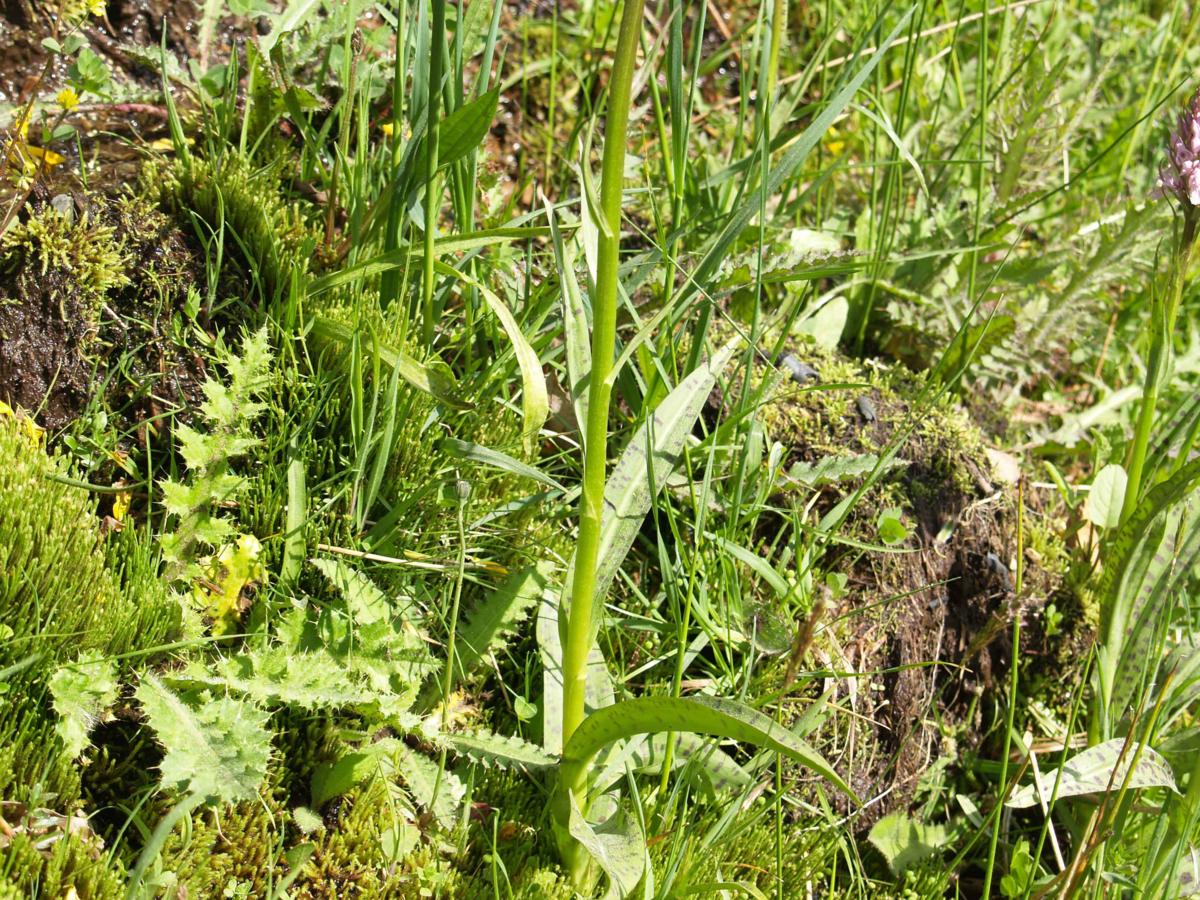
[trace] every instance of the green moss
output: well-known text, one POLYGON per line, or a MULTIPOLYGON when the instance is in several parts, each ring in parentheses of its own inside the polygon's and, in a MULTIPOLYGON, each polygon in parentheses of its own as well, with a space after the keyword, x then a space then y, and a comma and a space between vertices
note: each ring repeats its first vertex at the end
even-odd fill
MULTIPOLYGON (((0 469, 0 627, 6 639, 0 641, 0 670, 10 668, 0 709, 0 798, 69 813, 77 810, 81 795, 80 768, 62 752, 45 686, 49 674, 61 663, 91 649, 113 657, 135 648, 160 643, 172 633, 178 618, 176 606, 160 591, 143 590, 150 573, 146 558, 133 551, 135 535, 113 541, 102 532, 94 501, 86 491, 62 482, 75 474, 60 457, 49 455, 16 418, 0 415, 0 455, 6 462, 0 469)), ((64 878, 83 864, 74 856, 20 855, 16 843, 0 852, 0 867, 11 881, 27 885, 44 884, 56 877, 50 865, 59 859, 64 878)), ((124 803, 130 796, 124 792, 110 801, 124 803)))
POLYGON ((0 239, 0 247, 3 251, 0 266, 14 272, 19 296, 32 296, 50 287, 49 295, 59 304, 64 319, 69 313, 81 312, 91 332, 97 328, 101 304, 109 291, 129 284, 128 273, 130 258, 112 226, 104 223, 93 214, 63 214, 50 205, 23 221, 15 221, 0 239))
MULTIPOLYGON (((72 891, 81 900, 114 900, 125 896, 123 871, 113 869, 95 839, 72 835, 60 835, 46 848, 39 850, 32 839, 24 834, 16 836, 0 857, 0 897, 42 898, 57 900, 70 896, 72 891)), ((39 836, 35 842, 40 844, 46 836, 39 836)))
POLYGON ((314 242, 308 232, 298 207, 285 203, 281 195, 279 166, 256 168, 242 156, 230 151, 217 162, 194 156, 186 163, 179 161, 167 167, 147 167, 142 173, 142 186, 146 196, 177 211, 178 217, 197 216, 211 234, 225 234, 226 249, 237 247, 248 265, 250 281, 258 283, 264 300, 271 302, 287 284, 293 270, 307 268, 314 242))

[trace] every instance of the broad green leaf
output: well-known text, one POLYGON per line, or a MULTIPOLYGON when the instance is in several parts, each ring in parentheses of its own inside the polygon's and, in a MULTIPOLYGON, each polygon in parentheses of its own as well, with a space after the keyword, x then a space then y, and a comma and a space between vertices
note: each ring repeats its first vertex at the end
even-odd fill
POLYGON ((550 476, 535 467, 495 450, 473 443, 463 441, 453 438, 444 438, 438 442, 439 449, 456 458, 476 462, 529 479, 566 493, 566 488, 550 476))
MULTIPOLYGON (((1118 765, 1118 761, 1126 744, 1126 739, 1114 739, 1082 751, 1064 765, 1056 794, 1054 790, 1058 774, 1057 769, 1042 773, 1040 779, 1041 795, 1048 803, 1053 795, 1059 798, 1105 793, 1123 789, 1128 774, 1128 789, 1138 789, 1161 787, 1178 792, 1170 765, 1155 751, 1147 746, 1141 746, 1139 757, 1137 744, 1131 744, 1118 765), (1137 764, 1130 773, 1131 764, 1137 755, 1137 764)), ((1039 804, 1038 785, 1030 784, 1015 790, 1005 805, 1015 808, 1027 808, 1039 804)))
POLYGON ((270 735, 267 729, 268 713, 249 702, 226 697, 187 702, 164 686, 155 676, 148 673, 143 676, 135 694, 165 752, 161 768, 163 787, 202 798, 206 803, 231 802, 255 798, 266 772, 271 752, 270 735))
POLYGON ((1116 464, 1105 466, 1095 477, 1083 507, 1083 515, 1093 524, 1100 528, 1111 529, 1119 526, 1122 507, 1126 490, 1127 476, 1123 467, 1116 464))
POLYGON ((936 855, 947 844, 949 835, 945 826, 926 824, 911 817, 903 810, 898 810, 878 821, 870 830, 868 838, 884 857, 894 874, 899 875, 914 864, 936 855))
MULTIPOLYGON (((684 379, 666 396, 649 419, 641 425, 613 469, 606 484, 592 621, 592 641, 603 619, 603 606, 608 589, 631 546, 655 498, 678 463, 685 443, 720 373, 732 357, 741 340, 735 338, 684 379)), ((572 574, 568 571, 560 604, 567 607, 572 574)))
POLYGON ((481 145, 489 132, 498 106, 500 88, 495 88, 481 96, 465 103, 445 117, 438 125, 438 167, 443 168, 456 162, 481 145))
POLYGON ((311 800, 314 807, 319 808, 331 799, 344 794, 361 784, 368 782, 381 771, 381 760, 384 754, 374 748, 345 754, 332 763, 319 764, 313 771, 311 786, 311 800))
POLYGON ((845 297, 837 296, 795 324, 792 328, 793 333, 811 336, 818 346, 831 351, 836 350, 845 327, 849 311, 849 302, 845 297))
POLYGON ((522 377, 522 412, 524 424, 523 435, 527 451, 532 448, 533 441, 549 414, 548 392, 541 363, 536 353, 526 339, 519 325, 509 309, 499 297, 482 283, 443 263, 436 263, 437 270, 446 276, 455 278, 475 289, 499 320, 513 347, 522 377))
POLYGON ((902 521, 902 511, 897 508, 889 508, 881 512, 878 518, 877 527, 880 540, 887 546, 895 546, 907 540, 909 531, 902 521))
POLYGON ((67 755, 72 758, 79 756, 88 745, 88 735, 104 713, 117 699, 118 687, 115 661, 103 659, 97 651, 89 651, 76 661, 61 667, 49 678, 49 685, 54 709, 59 717, 55 727, 62 741, 67 755))
POLYGON ((441 739, 457 753, 464 755, 473 761, 488 767, 497 766, 503 768, 546 768, 557 764, 557 758, 546 753, 538 746, 514 736, 506 736, 483 730, 442 734, 441 739))
POLYGON ((787 729, 756 710, 731 700, 703 697, 684 698, 642 697, 623 701, 593 712, 584 719, 566 744, 563 755, 564 763, 586 764, 602 749, 615 741, 646 734, 666 732, 689 732, 738 740, 781 753, 812 769, 852 798, 857 798, 847 784, 817 752, 787 729))
MULTIPOLYGON (((471 404, 463 401, 454 395, 456 387, 452 379, 443 368, 420 363, 404 352, 380 345, 377 349, 382 361, 399 372, 400 376, 405 382, 453 408, 462 409, 470 408, 471 404)), ((320 341, 347 346, 351 343, 353 332, 347 326, 319 316, 313 319, 310 335, 320 341)))
POLYGON ((631 896, 641 881, 646 868, 647 855, 645 838, 635 817, 627 815, 619 808, 602 824, 593 825, 584 818, 574 799, 570 798, 569 832, 597 863, 609 879, 609 888, 605 895, 605 899, 631 896))

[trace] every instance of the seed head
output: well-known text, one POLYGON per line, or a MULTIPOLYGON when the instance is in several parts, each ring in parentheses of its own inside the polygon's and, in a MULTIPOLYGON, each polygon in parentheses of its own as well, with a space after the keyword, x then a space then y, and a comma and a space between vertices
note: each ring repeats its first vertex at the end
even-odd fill
POLYGON ((1169 138, 1168 159, 1160 169, 1156 192, 1161 195, 1174 195, 1184 207, 1200 207, 1200 90, 1179 115, 1177 127, 1169 138))

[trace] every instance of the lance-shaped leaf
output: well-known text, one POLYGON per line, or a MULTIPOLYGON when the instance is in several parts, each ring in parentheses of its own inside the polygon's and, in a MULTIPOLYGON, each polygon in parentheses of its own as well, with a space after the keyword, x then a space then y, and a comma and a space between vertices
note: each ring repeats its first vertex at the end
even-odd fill
POLYGON ((523 435, 527 449, 531 448, 533 439, 547 419, 549 412, 548 392, 540 360, 526 338, 512 313, 500 298, 482 283, 443 263, 437 262, 436 267, 441 274, 455 278, 476 290, 500 322, 513 347, 522 378, 522 412, 524 424, 523 435))
MULTIPOLYGON (((605 596, 657 495, 678 463, 685 443, 720 373, 732 357, 740 341, 739 337, 730 342, 680 382, 663 400, 650 418, 641 425, 614 468, 606 484, 592 621, 592 641, 600 626, 605 596)), ((564 610, 569 604, 569 591, 574 573, 568 571, 560 602, 564 610)))
MULTIPOLYGON (((595 711, 586 717, 569 739, 563 753, 563 768, 587 765, 599 751, 615 741, 646 734, 666 732, 688 732, 728 738, 748 743, 786 755, 816 772, 856 801, 857 797, 837 772, 811 747, 786 728, 761 713, 735 701, 704 697, 684 698, 644 697, 623 701, 595 711)), ((571 783, 568 772, 563 777, 564 783, 571 783)))
POLYGON ((1165 759, 1149 747, 1131 744, 1121 757, 1126 744, 1125 739, 1114 739, 1082 751, 1063 766, 1060 781, 1057 768, 1040 775, 1040 794, 1038 784, 1025 785, 1014 792, 1005 805, 1015 808, 1024 808, 1037 805, 1043 797, 1048 801, 1053 795, 1057 798, 1106 793, 1124 788, 1137 789, 1160 787, 1177 791, 1172 771, 1165 759), (1056 779, 1059 787, 1055 793, 1056 779))
MULTIPOLYGON (((456 387, 447 367, 420 363, 403 351, 379 345, 378 354, 383 363, 396 370, 402 379, 411 386, 429 394, 446 405, 459 409, 468 409, 472 406, 455 395, 456 387)), ((352 329, 335 321, 321 317, 315 317, 311 322, 310 336, 317 341, 328 345, 349 346, 353 335, 352 329)))
POLYGON ((171 691, 151 674, 142 677, 136 694, 159 741, 166 751, 160 768, 164 787, 202 798, 207 803, 234 802, 255 797, 265 775, 270 755, 270 735, 267 730, 268 712, 248 702, 227 697, 188 702, 171 691))

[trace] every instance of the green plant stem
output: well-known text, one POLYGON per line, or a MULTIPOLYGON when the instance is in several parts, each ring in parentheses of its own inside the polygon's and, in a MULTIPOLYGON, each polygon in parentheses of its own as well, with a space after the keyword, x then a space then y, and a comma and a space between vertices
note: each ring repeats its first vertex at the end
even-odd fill
POLYGON ((203 798, 194 794, 189 794, 177 802, 158 823, 140 854, 133 870, 130 874, 126 896, 127 900, 133 900, 144 895, 142 882, 146 871, 161 852, 163 846, 178 823, 194 809, 203 803, 203 798))
MULTIPOLYGON (((456 635, 461 603, 462 588, 465 576, 466 549, 465 528, 465 509, 470 491, 469 483, 457 481, 455 487, 458 496, 456 521, 458 544, 456 579, 450 614, 447 642, 446 666, 443 678, 440 715, 441 729, 446 730, 450 696, 458 667, 456 652, 456 635)), ((446 750, 444 746, 440 754, 438 771, 430 806, 435 807, 443 779, 446 762, 446 750)))
POLYGON ((437 181, 438 159, 438 129, 440 110, 444 35, 445 31, 445 0, 432 0, 432 15, 428 62, 425 193, 423 278, 422 289, 422 339, 426 349, 431 348, 434 340, 434 310, 435 264, 434 241, 440 196, 437 181))
MULTIPOLYGON (((632 81, 643 16, 644 0, 627 0, 623 11, 610 81, 600 191, 600 227, 597 262, 596 292, 593 301, 592 363, 586 431, 583 487, 580 499, 579 528, 563 664, 564 669, 562 738, 565 745, 583 719, 588 654, 594 637, 593 609, 606 477, 607 431, 618 305, 618 274, 623 178, 632 81)), ((562 787, 570 791, 584 810, 587 764, 564 768, 562 787)))
POLYGON ((1179 245, 1173 265, 1168 297, 1165 303, 1156 292, 1152 299, 1151 312, 1152 341, 1147 366, 1144 391, 1128 461, 1128 480, 1122 508, 1121 521, 1126 521, 1137 506, 1144 474, 1145 461, 1153 427, 1160 385, 1169 356, 1172 337, 1197 226, 1196 212, 1190 209, 1185 214, 1179 245))

